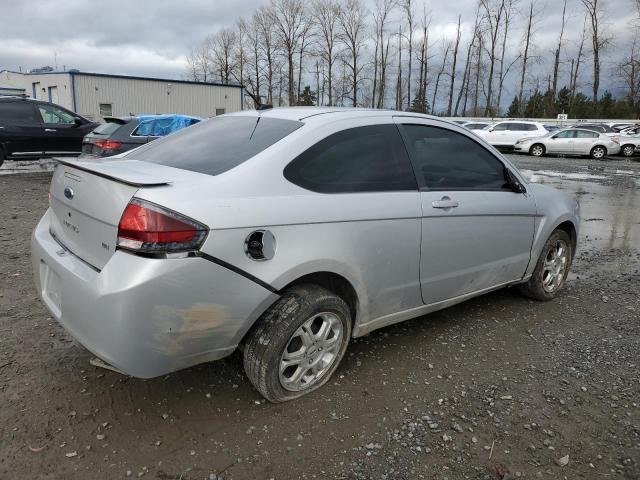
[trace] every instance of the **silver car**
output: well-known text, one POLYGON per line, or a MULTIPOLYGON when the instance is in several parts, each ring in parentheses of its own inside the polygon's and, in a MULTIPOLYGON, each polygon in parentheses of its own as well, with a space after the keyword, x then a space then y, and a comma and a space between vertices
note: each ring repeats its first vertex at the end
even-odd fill
POLYGON ((500 153, 463 127, 425 115, 388 111, 317 108, 285 108, 259 112, 251 111, 217 117, 141 147, 118 158, 96 161, 61 160, 52 177, 49 208, 33 233, 32 250, 36 289, 53 316, 88 350, 115 369, 135 377, 152 377, 229 355, 239 347, 243 351, 246 373, 257 390, 272 402, 291 400, 325 384, 339 365, 350 339, 398 322, 438 310, 495 289, 518 284, 527 295, 544 301, 554 298, 564 284, 576 247, 580 212, 576 200, 550 187, 529 183, 500 153))
POLYGON ((514 150, 518 152, 528 153, 534 156, 542 156, 548 154, 588 155, 595 159, 601 159, 607 155, 614 155, 620 153, 620 142, 617 137, 613 137, 591 130, 576 128, 569 128, 549 133, 546 135, 534 138, 524 138, 519 140, 515 143, 514 150))

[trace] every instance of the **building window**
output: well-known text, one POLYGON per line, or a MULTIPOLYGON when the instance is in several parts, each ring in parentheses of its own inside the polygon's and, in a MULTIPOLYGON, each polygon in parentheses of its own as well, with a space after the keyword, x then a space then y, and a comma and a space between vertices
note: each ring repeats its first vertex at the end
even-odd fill
POLYGON ((100 105, 99 103, 99 108, 100 116, 103 117, 108 117, 112 116, 112 104, 101 103, 100 105))
POLYGON ((216 108, 216 116, 217 116, 225 114, 225 108, 216 108))

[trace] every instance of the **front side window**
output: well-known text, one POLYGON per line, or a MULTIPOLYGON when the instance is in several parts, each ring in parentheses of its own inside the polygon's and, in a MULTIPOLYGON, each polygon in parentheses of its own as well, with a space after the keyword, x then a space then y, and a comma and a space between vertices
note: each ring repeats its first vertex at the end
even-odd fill
POLYGON ((345 193, 383 191, 417 190, 416 179, 400 135, 396 126, 392 124, 385 124, 352 128, 338 132, 320 141, 289 163, 284 170, 284 176, 291 182, 303 188, 320 193, 345 193))
POLYGON ((509 129, 509 123, 499 123, 492 127, 492 130, 495 131, 505 131, 509 129))
POLYGON ((42 118, 43 123, 50 124, 73 124, 75 120, 73 115, 59 108, 53 106, 47 105, 38 105, 38 110, 42 118))
POLYGON ((554 136, 554 138, 564 139, 569 138, 575 138, 575 130, 568 130, 559 133, 554 136))
POLYGON ((144 161, 211 175, 218 175, 237 166, 271 146, 302 126, 303 122, 251 115, 239 116, 223 116, 207 120, 147 144, 129 153, 126 157, 144 161))
POLYGON ((405 124, 402 128, 408 148, 418 174, 423 186, 430 190, 496 190, 509 189, 506 167, 494 155, 469 137, 447 129, 423 125, 405 124))

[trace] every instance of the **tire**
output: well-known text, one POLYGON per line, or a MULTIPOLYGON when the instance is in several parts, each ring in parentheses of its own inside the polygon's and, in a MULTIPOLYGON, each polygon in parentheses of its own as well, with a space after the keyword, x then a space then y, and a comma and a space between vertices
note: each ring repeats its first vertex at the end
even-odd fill
POLYGON ((602 146, 596 146, 591 149, 591 150, 590 154, 591 158, 599 160, 603 159, 607 152, 606 148, 602 146))
POLYGON ((533 144, 529 151, 530 155, 538 157, 544 156, 546 152, 544 145, 540 144, 533 144))
POLYGON ((343 299, 324 288, 313 284, 306 284, 290 288, 265 312, 248 334, 244 350, 244 369, 253 386, 270 402, 277 403, 294 399, 318 389, 328 381, 337 368, 345 352, 351 336, 352 320, 349 307, 343 299), (290 355, 290 360, 285 359, 284 355, 290 355))
POLYGON ((635 153, 635 145, 629 144, 622 146, 620 152, 622 156, 626 157, 630 157, 634 155, 635 153))
POLYGON ((525 283, 520 286, 521 292, 528 297, 541 301, 548 301, 554 299, 565 283, 571 264, 573 256, 571 239, 566 231, 557 229, 553 232, 547 240, 539 257, 533 273, 530 279, 525 283), (550 258, 559 258, 554 256, 554 250, 557 254, 560 245, 564 250, 561 256, 564 260, 559 260, 551 266, 550 263, 550 258), (550 276, 554 276, 554 282, 549 283, 550 276))

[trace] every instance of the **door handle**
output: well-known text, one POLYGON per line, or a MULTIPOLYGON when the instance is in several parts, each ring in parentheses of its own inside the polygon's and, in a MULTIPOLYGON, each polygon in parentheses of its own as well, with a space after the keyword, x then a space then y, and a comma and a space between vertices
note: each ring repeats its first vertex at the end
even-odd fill
POLYGON ((46 132, 55 132, 58 130, 54 129, 46 128, 43 130, 46 132))
POLYGON ((455 208, 459 206, 459 202, 449 199, 451 198, 444 196, 441 200, 432 202, 432 207, 435 208, 442 209, 455 208))

